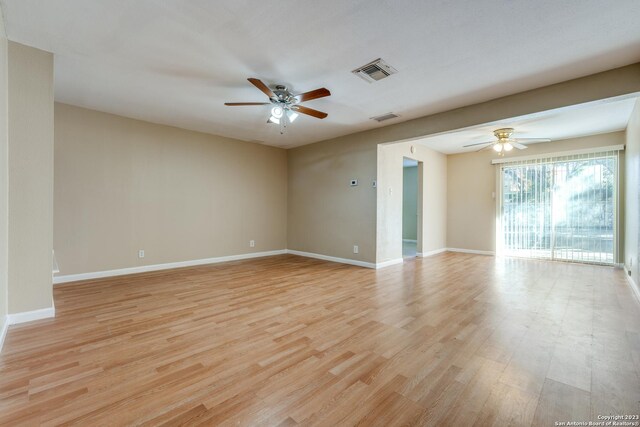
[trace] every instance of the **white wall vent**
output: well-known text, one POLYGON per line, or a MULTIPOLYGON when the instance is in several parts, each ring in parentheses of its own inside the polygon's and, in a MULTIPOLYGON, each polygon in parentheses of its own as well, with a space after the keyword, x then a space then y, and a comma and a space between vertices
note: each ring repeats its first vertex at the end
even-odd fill
POLYGON ((375 120, 379 122, 383 122, 383 121, 399 117, 399 116, 393 113, 388 113, 378 116, 372 117, 369 119, 375 120))
POLYGON ((397 73, 397 70, 382 60, 379 58, 367 64, 352 71, 352 72, 366 81, 370 83, 383 79, 393 74, 397 73))

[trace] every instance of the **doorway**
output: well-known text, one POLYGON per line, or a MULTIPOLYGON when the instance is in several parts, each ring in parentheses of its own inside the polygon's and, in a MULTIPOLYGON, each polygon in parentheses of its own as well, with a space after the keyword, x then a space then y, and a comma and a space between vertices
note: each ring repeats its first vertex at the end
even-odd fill
POLYGON ((418 228, 418 218, 419 180, 418 161, 403 156, 403 186, 402 209, 402 250, 403 258, 413 258, 417 256, 418 228))

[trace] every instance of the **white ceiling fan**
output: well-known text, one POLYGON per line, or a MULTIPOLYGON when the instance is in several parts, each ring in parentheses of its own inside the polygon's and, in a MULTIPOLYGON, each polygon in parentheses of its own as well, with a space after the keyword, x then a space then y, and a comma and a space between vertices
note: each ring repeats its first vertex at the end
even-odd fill
POLYGON ((514 147, 518 149, 525 149, 528 147, 523 143, 542 142, 549 142, 552 140, 545 138, 511 138, 514 132, 514 128, 502 128, 494 130, 493 132, 497 140, 466 145, 464 148, 482 145, 487 145, 476 151, 481 151, 491 147, 500 155, 502 155, 506 152, 511 151, 514 147))

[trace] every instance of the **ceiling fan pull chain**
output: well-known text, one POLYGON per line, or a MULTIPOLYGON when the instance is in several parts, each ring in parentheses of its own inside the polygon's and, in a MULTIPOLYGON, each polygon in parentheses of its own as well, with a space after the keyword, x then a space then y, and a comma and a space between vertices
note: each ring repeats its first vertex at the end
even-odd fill
POLYGON ((283 108, 283 114, 280 120, 280 133, 281 135, 285 133, 286 129, 287 115, 283 108))

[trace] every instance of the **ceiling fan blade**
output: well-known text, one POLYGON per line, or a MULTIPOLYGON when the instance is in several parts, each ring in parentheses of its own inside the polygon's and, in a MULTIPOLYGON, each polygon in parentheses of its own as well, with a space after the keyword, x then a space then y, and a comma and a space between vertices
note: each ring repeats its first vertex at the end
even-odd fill
POLYGON ((490 144, 492 145, 488 145, 479 149, 480 150, 476 150, 476 152, 478 152, 489 149, 495 144, 491 143, 490 144))
POLYGON ((545 138, 513 138, 510 140, 517 142, 551 142, 551 139, 545 138))
POLYGON ((486 142, 476 143, 468 145, 463 146, 463 148, 465 148, 475 146, 487 144, 492 144, 496 141, 489 141, 491 142, 486 142))
POLYGON ((255 78, 248 78, 248 81, 264 93, 270 98, 274 98, 276 97, 272 90, 265 84, 260 80, 255 78))
POLYGON ((296 111, 296 112, 312 116, 321 119, 323 119, 328 116, 328 114, 320 111, 299 105, 297 105, 292 107, 292 110, 296 111))
POLYGON ((527 149, 528 147, 524 145, 514 141, 512 141, 510 142, 513 147, 523 150, 521 149, 527 149))
POLYGON ((237 103, 226 103, 223 105, 230 106, 246 106, 265 105, 269 105, 272 103, 258 102, 239 102, 237 103))
POLYGON ((300 100, 297 102, 303 102, 324 97, 332 95, 328 89, 324 88, 320 88, 315 90, 296 95, 294 96, 300 100))

